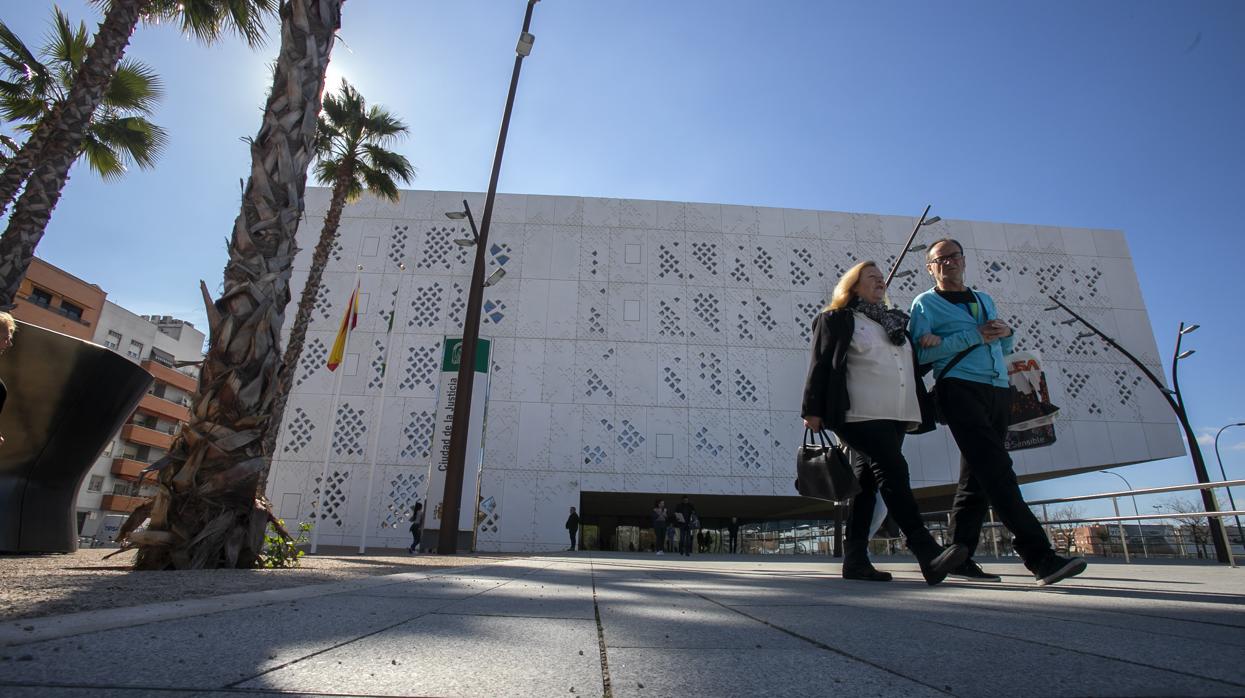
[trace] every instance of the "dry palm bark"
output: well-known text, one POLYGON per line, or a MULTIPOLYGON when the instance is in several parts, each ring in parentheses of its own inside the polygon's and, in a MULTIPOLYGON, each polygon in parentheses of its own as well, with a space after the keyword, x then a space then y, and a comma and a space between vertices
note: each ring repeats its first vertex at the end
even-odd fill
POLYGON ((140 569, 254 566, 271 513, 266 501, 257 495, 256 484, 264 463, 260 439, 278 388, 281 362, 280 333, 290 296, 289 281, 308 168, 314 155, 316 128, 327 66, 340 20, 342 0, 287 0, 281 7, 281 46, 261 128, 251 144, 252 168, 231 240, 222 296, 213 302, 203 286, 211 338, 191 416, 158 472, 157 492, 151 501, 149 527, 144 531, 127 534, 128 541, 140 548, 135 564, 140 569))

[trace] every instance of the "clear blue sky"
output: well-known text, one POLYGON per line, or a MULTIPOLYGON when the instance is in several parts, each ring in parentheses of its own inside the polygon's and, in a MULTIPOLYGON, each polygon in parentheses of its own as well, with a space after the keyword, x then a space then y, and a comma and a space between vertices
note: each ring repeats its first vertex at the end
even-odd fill
MULTIPOLYGON (((534 17, 535 51, 525 62, 501 182, 502 192, 682 200, 915 215, 929 202, 942 217, 1125 230, 1161 353, 1169 356, 1180 320, 1203 325, 1185 344, 1198 354, 1182 364, 1182 384, 1194 426, 1204 433, 1245 418, 1245 376, 1240 367, 1245 217, 1245 2, 923 2, 543 0, 534 17)), ((37 254, 102 286, 112 300, 137 312, 178 315, 202 323, 197 279, 217 287, 249 157, 240 139, 256 132, 277 42, 254 51, 233 40, 205 48, 159 25, 138 30, 127 55, 155 65, 169 89, 155 120, 170 130, 171 146, 156 171, 104 185, 84 167, 77 167, 37 254)), ((349 0, 329 75, 334 84, 341 76, 409 122, 414 136, 399 147, 419 168, 418 189, 485 190, 524 5, 521 0, 349 0)), ((33 45, 46 32, 51 2, 5 2, 0 17, 33 45)), ((1192 481, 1192 466, 1185 458, 1119 469, 1137 487, 1192 481)), ((1114 476, 1090 474, 1024 487, 1030 499, 1120 488, 1114 476)), ((1226 431, 1220 445, 1230 477, 1245 478, 1245 427, 1226 431)), ((73 19, 98 23, 96 9, 78 0, 60 3, 73 19)))

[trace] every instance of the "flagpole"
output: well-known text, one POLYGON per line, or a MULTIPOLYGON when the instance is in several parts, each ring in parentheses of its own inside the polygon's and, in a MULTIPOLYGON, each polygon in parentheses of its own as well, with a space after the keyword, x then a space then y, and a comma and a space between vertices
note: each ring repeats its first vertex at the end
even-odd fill
MULTIPOLYGON (((370 465, 367 491, 360 538, 359 553, 363 554, 366 549, 366 539, 369 526, 370 508, 378 452, 380 431, 383 426, 383 419, 385 404, 385 397, 391 374, 389 359, 394 341, 393 329, 401 290, 402 276, 398 277, 398 289, 395 294, 388 325, 386 342, 382 362, 382 383, 380 395, 380 403, 377 409, 370 449, 370 465)), ((399 263, 399 272, 404 272, 406 268, 404 264, 399 263)))
POLYGON ((350 318, 357 306, 362 265, 357 263, 361 252, 361 245, 356 257, 356 269, 354 277, 354 289, 346 311, 346 333, 343 347, 341 372, 337 372, 334 384, 334 389, 330 405, 331 422, 325 446, 325 453, 320 481, 320 493, 317 503, 317 521, 312 531, 310 554, 316 554, 318 547, 318 542, 321 526, 324 520, 323 512, 327 490, 327 475, 338 418, 337 411, 345 369, 344 365, 348 351, 352 330, 350 318))

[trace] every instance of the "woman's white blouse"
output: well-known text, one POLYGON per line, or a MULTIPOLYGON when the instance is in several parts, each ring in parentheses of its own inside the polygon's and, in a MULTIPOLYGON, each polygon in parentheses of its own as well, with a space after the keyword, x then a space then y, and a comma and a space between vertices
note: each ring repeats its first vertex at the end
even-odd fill
POLYGON ((912 347, 908 341, 899 346, 892 343, 879 323, 858 312, 854 314, 855 328, 847 353, 847 388, 851 407, 846 413, 846 421, 891 420, 920 424, 921 417, 916 391, 916 378, 913 364, 912 347))

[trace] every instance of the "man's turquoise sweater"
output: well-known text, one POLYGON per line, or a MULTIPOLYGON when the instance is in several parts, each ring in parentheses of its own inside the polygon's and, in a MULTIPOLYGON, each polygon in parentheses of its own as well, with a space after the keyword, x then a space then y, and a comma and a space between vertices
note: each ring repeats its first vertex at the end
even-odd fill
MULTIPOLYGON (((919 364, 933 364, 933 375, 937 377, 945 365, 962 350, 983 343, 976 320, 966 309, 939 296, 933 288, 914 298, 908 329, 916 347, 919 364), (941 345, 930 348, 920 348, 919 339, 930 332, 942 338, 941 345)), ((1009 383, 1004 357, 1012 351, 1014 334, 990 343, 969 353, 949 371, 946 377, 962 379, 1007 388, 1009 383)), ((984 313, 983 322, 997 318, 997 313, 992 298, 984 292, 976 291, 984 313)))

